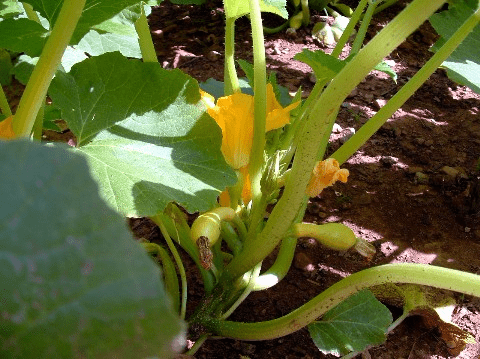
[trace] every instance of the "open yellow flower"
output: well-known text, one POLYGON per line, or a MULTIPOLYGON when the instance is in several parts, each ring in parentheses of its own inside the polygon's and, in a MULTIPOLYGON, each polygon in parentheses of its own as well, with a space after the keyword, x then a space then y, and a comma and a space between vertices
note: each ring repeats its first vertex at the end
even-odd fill
MULTIPOLYGON (((248 204, 252 198, 251 189, 251 185, 248 170, 248 165, 239 169, 239 173, 240 172, 243 179, 243 185, 241 195, 244 204, 248 204)), ((218 200, 219 204, 223 207, 228 207, 231 205, 230 200, 230 196, 228 191, 221 192, 218 200)))
POLYGON ((0 122, 0 139, 12 139, 16 137, 12 126, 13 119, 13 115, 12 115, 0 122))
MULTIPOLYGON (((207 107, 207 111, 211 117, 215 120, 221 129, 223 138, 221 149, 227 163, 233 168, 237 170, 248 165, 253 141, 254 111, 254 98, 250 95, 238 93, 219 98, 215 106, 213 106, 213 97, 202 91, 202 99, 207 107)), ((267 84, 267 107, 266 132, 282 127, 290 122, 290 117, 289 112, 293 109, 298 106, 299 102, 294 103, 284 108, 277 101, 271 84, 267 84)))
POLYGON ((307 187, 306 194, 310 197, 315 197, 319 195, 323 190, 323 189, 332 185, 338 180, 344 183, 347 182, 349 171, 346 169, 340 169, 339 164, 337 160, 333 158, 329 158, 325 160, 317 162, 316 166, 312 172, 310 180, 307 187))

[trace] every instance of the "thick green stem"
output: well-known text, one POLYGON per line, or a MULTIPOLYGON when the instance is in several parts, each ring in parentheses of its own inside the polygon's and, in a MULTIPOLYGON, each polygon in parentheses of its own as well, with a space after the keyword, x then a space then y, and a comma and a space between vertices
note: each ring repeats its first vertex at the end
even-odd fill
POLYGON ((44 116, 45 104, 43 104, 40 108, 37 114, 32 131, 32 137, 34 140, 41 141, 42 137, 42 135, 44 116))
POLYGON ((343 48, 353 32, 356 25, 362 16, 363 10, 367 4, 368 0, 361 0, 351 17, 348 24, 343 33, 341 37, 337 43, 331 55, 334 57, 338 58, 341 53, 343 48))
POLYGON ((181 300, 180 317, 184 320, 186 312, 187 294, 187 288, 186 273, 182 261, 176 248, 161 218, 157 218, 156 224, 157 223, 164 238, 169 248, 169 249, 173 256, 177 266, 181 281, 181 285, 182 291, 181 300))
MULTIPOLYGON (((266 106, 267 102, 266 89, 266 68, 265 49, 260 6, 258 0, 249 0, 250 6, 250 16, 252 32, 252 38, 254 62, 254 119, 253 142, 250 155, 249 170, 253 203, 253 212, 258 211, 265 211, 259 204, 262 196, 260 183, 264 162, 264 157, 266 121, 266 106)), ((252 231, 257 229, 250 228, 252 231)))
POLYGON ((242 340, 269 340, 290 334, 304 327, 323 315, 328 311, 350 296, 363 289, 387 283, 406 283, 431 286, 438 288, 459 292, 480 297, 480 276, 462 271, 428 265, 407 263, 409 264, 389 264, 371 268, 352 274, 333 285, 302 306, 290 313, 280 318, 268 321, 255 323, 244 323, 227 321, 213 320, 206 323, 207 328, 217 335, 242 340))
POLYGON ((69 1, 64 1, 58 17, 53 29, 46 43, 36 66, 33 71, 23 94, 13 121, 13 130, 17 137, 26 137, 30 136, 37 114, 45 99, 47 91, 56 70, 60 64, 64 52, 70 40, 79 19, 82 13, 86 0, 71 0, 69 1))
POLYGON ((314 107, 300 135, 300 139, 292 168, 292 173, 288 180, 282 197, 272 212, 264 229, 254 240, 246 243, 243 251, 226 267, 221 279, 221 283, 227 283, 240 276, 265 258, 276 246, 285 235, 292 223, 305 197, 305 191, 321 147, 325 145, 317 140, 323 138, 332 118, 332 114, 336 112, 347 96, 372 69, 435 11, 445 1, 441 0, 415 0, 368 43, 342 70, 332 81, 314 107))
POLYGON ((266 272, 261 275, 255 280, 255 284, 252 290, 257 291, 266 289, 270 288, 274 286, 278 283, 285 277, 289 270, 294 257, 295 250, 297 242, 297 239, 293 237, 286 237, 282 242, 276 259, 274 263, 266 272))
POLYGON ((8 117, 12 115, 12 113, 5 94, 1 85, 0 87, 0 109, 5 116, 8 117))
POLYGON ((225 319, 229 317, 235 310, 248 296, 252 291, 255 285, 257 279, 260 273, 261 267, 261 263, 259 263, 251 272, 250 277, 248 281, 248 283, 246 287, 242 293, 232 306, 221 316, 221 319, 225 319))
POLYGON ((240 87, 238 78, 235 66, 235 60, 234 56, 235 50, 235 18, 231 17, 226 17, 225 38, 225 54, 224 77, 224 82, 225 86, 224 91, 224 96, 230 95, 234 93, 240 93, 240 87))
POLYGON ((145 249, 149 254, 158 256, 161 261, 166 292, 169 293, 172 300, 174 309, 178 314, 180 311, 180 293, 177 275, 174 264, 167 252, 163 247, 155 243, 144 242, 142 244, 145 249))
POLYGON ((414 93, 458 46, 480 21, 480 9, 473 13, 452 36, 430 59, 387 103, 344 144, 331 156, 336 159, 341 165, 352 155, 381 127, 414 93))
POLYGON ((138 37, 139 44, 142 56, 144 62, 158 62, 158 60, 154 46, 153 41, 151 36, 147 18, 144 11, 143 4, 140 4, 141 10, 141 16, 137 19, 135 23, 135 27, 138 37))
POLYGON ((366 11, 356 37, 352 46, 350 54, 354 54, 358 53, 362 46, 366 34, 375 10, 377 4, 377 0, 370 0, 369 6, 366 11))

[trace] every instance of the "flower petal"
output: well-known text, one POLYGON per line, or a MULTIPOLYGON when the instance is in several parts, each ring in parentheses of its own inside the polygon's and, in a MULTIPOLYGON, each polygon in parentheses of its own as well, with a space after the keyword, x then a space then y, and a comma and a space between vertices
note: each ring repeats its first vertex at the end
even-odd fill
POLYGON ((246 166, 249 162, 250 155, 253 139, 253 97, 249 95, 238 93, 218 99, 216 107, 207 109, 209 114, 217 123, 222 131, 222 152, 227 162, 232 168, 237 169, 246 166))
POLYGON ((215 106, 215 98, 211 95, 204 91, 200 89, 201 99, 201 100, 207 108, 214 108, 215 106))
POLYGON ((0 123, 0 139, 12 139, 16 137, 12 127, 13 119, 13 115, 8 117, 1 122, 0 123))
POLYGON ((315 197, 319 195, 323 190, 325 188, 334 184, 338 180, 345 183, 348 179, 349 171, 346 169, 340 169, 339 164, 337 160, 333 158, 329 158, 325 160, 317 162, 317 163, 312 173, 309 183, 307 187, 306 194, 310 197, 315 197))
POLYGON ((300 101, 294 103, 284 108, 280 104, 276 99, 273 89, 273 87, 271 84, 267 84, 267 109, 266 128, 266 132, 271 131, 269 130, 277 129, 284 126, 290 122, 290 111, 297 107, 300 103, 300 101))

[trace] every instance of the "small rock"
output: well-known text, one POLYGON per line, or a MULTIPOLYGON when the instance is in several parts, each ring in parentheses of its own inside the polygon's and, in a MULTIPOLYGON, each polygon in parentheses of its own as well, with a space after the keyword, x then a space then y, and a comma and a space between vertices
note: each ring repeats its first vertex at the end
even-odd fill
POLYGON ((152 31, 152 35, 153 33, 157 38, 162 39, 164 38, 164 34, 163 30, 159 29, 157 30, 152 31))
POLYGON ((394 158, 390 156, 382 156, 380 160, 381 164, 385 167, 389 168, 393 166, 396 162, 395 158, 394 158))
POLYGON ((425 139, 420 137, 418 138, 415 139, 415 140, 417 144, 421 145, 425 143, 425 139))
POLYGON ((340 139, 340 141, 342 144, 348 141, 355 133, 355 129, 353 128, 347 128, 342 131, 342 136, 340 139))
POLYGON ((277 45, 276 44, 273 48, 273 54, 276 55, 281 55, 282 52, 281 51, 277 45))
POLYGON ((375 99, 373 103, 373 106, 378 110, 382 108, 387 102, 386 100, 382 99, 375 99))
POLYGON ((423 173, 424 172, 417 172, 415 173, 414 182, 417 184, 428 184, 429 177, 428 175, 423 173))
POLYGON ((372 93, 367 93, 363 94, 364 99, 369 102, 371 102, 373 100, 374 96, 372 93))
POLYGON ((434 143, 434 141, 430 139, 431 140, 426 140, 424 144, 426 145, 424 146, 432 146, 434 143))
POLYGON ((469 233, 471 230, 471 228, 469 227, 465 227, 464 229, 465 233, 469 233))
POLYGON ((315 268, 314 264, 313 264, 311 259, 306 253, 302 252, 297 252, 294 257, 294 266, 298 269, 306 271, 313 271, 315 268))
POLYGON ((206 56, 208 60, 213 61, 218 61, 216 60, 220 59, 221 55, 218 51, 212 50, 213 51, 209 51, 206 56))
POLYGON ((456 169, 452 167, 448 166, 444 166, 439 170, 442 172, 453 178, 457 178, 456 177, 459 173, 460 172, 456 169))
POLYGON ((316 77, 314 73, 315 72, 311 72, 309 75, 309 81, 314 84, 316 83, 316 77))
POLYGON ((334 124, 332 129, 332 133, 341 133, 343 129, 342 128, 339 124, 335 123, 334 124))
POLYGON ((296 38, 297 34, 296 29, 292 28, 288 28, 286 31, 286 36, 290 38, 296 38))

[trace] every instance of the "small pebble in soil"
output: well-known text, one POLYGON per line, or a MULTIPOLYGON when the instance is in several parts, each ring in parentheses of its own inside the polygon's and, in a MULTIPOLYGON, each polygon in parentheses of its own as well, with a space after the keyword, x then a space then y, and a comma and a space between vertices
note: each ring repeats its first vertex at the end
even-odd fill
POLYGON ((416 184, 428 184, 429 178, 429 176, 428 175, 421 172, 417 172, 415 173, 414 182, 416 184))
POLYGON ((213 51, 209 51, 206 56, 208 60, 212 61, 216 61, 221 58, 222 55, 218 51, 212 50, 213 51))
POLYGON ((294 264, 295 268, 308 272, 311 272, 315 270, 315 267, 311 259, 306 253, 302 252, 297 252, 295 255, 294 260, 294 264))
POLYGON ((355 129, 352 127, 351 127, 344 129, 342 132, 342 136, 340 139, 340 141, 342 144, 346 142, 355 134, 355 129))
POLYGON ((297 34, 296 30, 293 28, 288 28, 286 31, 286 33, 287 37, 292 38, 296 38, 297 34))

